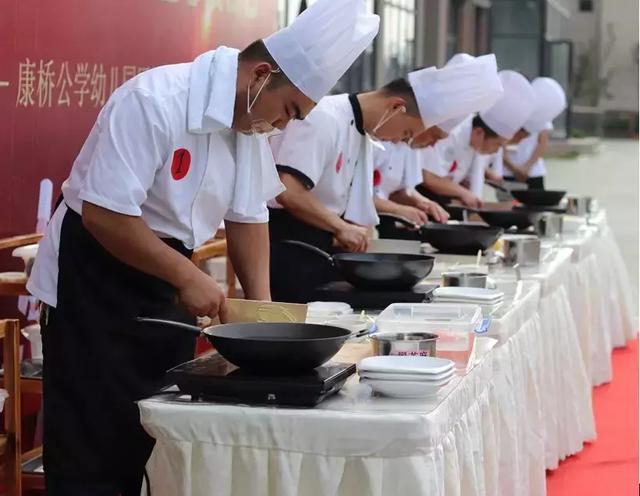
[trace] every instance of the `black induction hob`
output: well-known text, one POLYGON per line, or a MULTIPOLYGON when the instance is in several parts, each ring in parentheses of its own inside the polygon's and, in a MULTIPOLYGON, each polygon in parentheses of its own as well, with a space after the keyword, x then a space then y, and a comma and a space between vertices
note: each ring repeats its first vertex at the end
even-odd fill
POLYGON ((343 302, 349 304, 354 310, 382 310, 394 303, 402 302, 405 303, 422 303, 430 301, 434 290, 439 286, 437 285, 418 285, 413 288, 404 290, 369 290, 359 289, 344 281, 334 281, 319 287, 314 292, 314 299, 318 301, 324 301, 343 302))
POLYGON ((271 375, 245 371, 228 362, 220 354, 210 354, 179 365, 168 371, 167 376, 170 381, 176 384, 182 393, 190 395, 193 401, 199 400, 224 403, 258 405, 306 407, 313 407, 341 389, 347 379, 356 372, 355 364, 329 362, 308 372, 289 375, 271 375))

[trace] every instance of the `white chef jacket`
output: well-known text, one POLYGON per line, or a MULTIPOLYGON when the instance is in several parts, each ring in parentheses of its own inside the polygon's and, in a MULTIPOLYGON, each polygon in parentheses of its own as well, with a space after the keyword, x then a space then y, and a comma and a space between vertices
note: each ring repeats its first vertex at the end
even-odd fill
MULTIPOLYGON (((376 211, 373 204, 373 152, 369 158, 363 156, 362 150, 368 138, 364 132, 359 104, 351 102, 348 94, 325 96, 303 121, 290 121, 284 132, 271 138, 271 144, 276 164, 281 172, 288 172, 296 176, 327 209, 340 216, 345 215, 357 180, 356 174, 362 174, 369 178, 366 182, 371 194, 360 194, 360 210, 367 213, 376 211)), ((270 208, 282 208, 275 199, 269 202, 270 208)), ((361 223, 358 219, 347 219, 361 223)))
MULTIPOLYGON (((521 167, 532 155, 538 144, 540 132, 530 133, 531 134, 517 145, 509 145, 507 151, 509 159, 516 165, 521 167)), ((503 148, 496 155, 491 166, 494 171, 504 177, 513 177, 513 173, 504 167, 503 158, 503 148)), ((532 178, 537 177, 542 177, 546 175, 546 168, 542 156, 533 165, 529 171, 528 177, 532 178)), ((547 130, 553 129, 553 125, 549 124, 547 130)))
POLYGON ((413 150, 404 143, 383 142, 384 150, 377 148, 374 151, 374 182, 375 192, 377 196, 387 200, 392 193, 402 190, 413 190, 416 186, 422 182, 421 167, 417 158, 418 150, 413 150))
POLYGON ((484 173, 489 161, 486 157, 476 152, 470 144, 471 138, 473 115, 469 117, 451 131, 448 137, 437 142, 434 146, 425 148, 420 159, 423 169, 440 177, 445 177, 458 184, 466 179, 471 185, 469 189, 477 196, 481 196, 484 182, 484 173))
MULTIPOLYGON (((265 201, 256 199, 262 206, 257 206, 255 216, 240 215, 230 208, 233 199, 236 176, 236 133, 227 127, 209 134, 191 134, 186 127, 191 63, 156 68, 142 73, 116 90, 100 113, 73 166, 69 177, 62 185, 64 201, 54 214, 42 241, 27 288, 37 298, 53 307, 57 304, 58 259, 61 225, 68 207, 81 215, 84 200, 118 213, 141 217, 158 237, 179 239, 187 248, 195 248, 213 236, 223 219, 237 222, 268 223, 268 212, 265 201)), ((223 91, 213 97, 213 103, 235 98, 235 81, 230 81, 223 91)))

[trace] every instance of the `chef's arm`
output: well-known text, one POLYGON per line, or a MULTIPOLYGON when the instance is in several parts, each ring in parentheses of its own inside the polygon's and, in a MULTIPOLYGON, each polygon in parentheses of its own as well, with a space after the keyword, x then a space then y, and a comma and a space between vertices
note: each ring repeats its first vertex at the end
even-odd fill
POLYGON ((528 175, 528 169, 526 169, 522 166, 518 166, 511 161, 506 155, 503 158, 503 163, 506 168, 512 173, 516 181, 521 182, 526 182, 528 175))
POLYGON ((445 177, 440 177, 423 169, 423 185, 429 190, 441 196, 456 198, 466 205, 473 207, 477 207, 481 206, 481 200, 474 195, 471 191, 445 177))
POLYGON ((344 228, 347 223, 336 214, 332 212, 323 205, 301 182, 290 174, 286 173, 281 173, 280 178, 286 189, 276 199, 289 213, 308 224, 323 230, 335 233, 344 228))
POLYGON ((545 130, 539 133, 537 145, 529 159, 525 163, 522 167, 526 169, 527 175, 533 166, 539 159, 543 157, 547 149, 548 143, 548 131, 545 130))
POLYGON ((489 168, 488 167, 485 171, 485 180, 500 184, 501 183, 503 182, 503 178, 497 173, 489 168))
POLYGON ((244 291, 245 298, 249 299, 267 301, 271 300, 269 277, 269 232, 267 223, 238 223, 225 220, 225 226, 227 242, 227 250, 235 271, 244 291))
POLYGON ((215 317, 224 306, 224 294, 214 280, 199 269, 187 258, 163 242, 147 225, 140 217, 126 215, 115 212, 85 201, 82 206, 82 220, 85 227, 106 250, 119 260, 138 270, 168 282, 178 289, 179 299, 193 315, 215 317))
POLYGON ((395 192, 390 195, 390 200, 398 203, 416 208, 424 212, 433 219, 438 222, 446 222, 450 215, 437 203, 427 198, 414 189, 402 189, 395 192))
POLYGON ((382 214, 386 213, 405 218, 413 222, 415 225, 420 226, 425 225, 428 219, 426 213, 414 206, 402 204, 386 199, 374 195, 374 204, 377 211, 382 214))

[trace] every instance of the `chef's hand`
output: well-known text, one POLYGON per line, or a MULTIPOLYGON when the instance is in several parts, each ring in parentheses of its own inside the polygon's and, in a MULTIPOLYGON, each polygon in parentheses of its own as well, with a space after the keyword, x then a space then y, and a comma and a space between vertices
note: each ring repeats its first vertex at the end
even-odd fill
POLYGON ((397 210, 397 215, 398 215, 412 222, 418 226, 422 226, 426 224, 428 220, 427 214, 419 208, 414 207, 405 205, 400 205, 397 210))
POLYGON ((445 223, 450 218, 449 213, 436 202, 424 198, 419 200, 416 206, 437 222, 441 223, 445 223))
POLYGON ((367 250, 369 243, 369 237, 367 229, 364 227, 345 222, 344 225, 340 229, 336 231, 334 235, 340 247, 350 252, 364 252, 367 250))
POLYGON ((213 318, 219 315, 222 322, 226 316, 225 300, 225 296, 223 291, 213 278, 194 266, 193 270, 178 288, 178 294, 180 303, 194 316, 207 316, 213 318))
POLYGON ((474 195, 471 191, 466 190, 465 192, 461 194, 460 201, 466 206, 473 208, 482 208, 483 204, 482 200, 474 195))

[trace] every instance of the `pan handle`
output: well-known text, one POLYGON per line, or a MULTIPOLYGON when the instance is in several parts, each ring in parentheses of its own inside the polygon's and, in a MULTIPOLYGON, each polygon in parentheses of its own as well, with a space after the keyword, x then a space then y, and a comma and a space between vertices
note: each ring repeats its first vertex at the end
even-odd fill
POLYGON ((161 325, 167 326, 187 331, 199 336, 202 334, 202 330, 198 327, 193 325, 175 321, 160 319, 151 318, 145 317, 136 317, 136 321, 141 323, 145 323, 161 325))
POLYGON ((312 245, 301 241, 295 240, 284 240, 280 243, 298 246, 304 249, 311 251, 324 258, 333 265, 333 259, 330 254, 329 254, 323 250, 312 245))
POLYGON ((511 190, 508 188, 495 182, 488 180, 486 181, 485 181, 487 185, 493 188, 506 193, 511 193, 511 190))
POLYGON ((386 213, 379 213, 379 217, 387 218, 400 223, 405 226, 412 229, 418 229, 422 226, 417 225, 413 222, 406 218, 392 214, 386 213))

